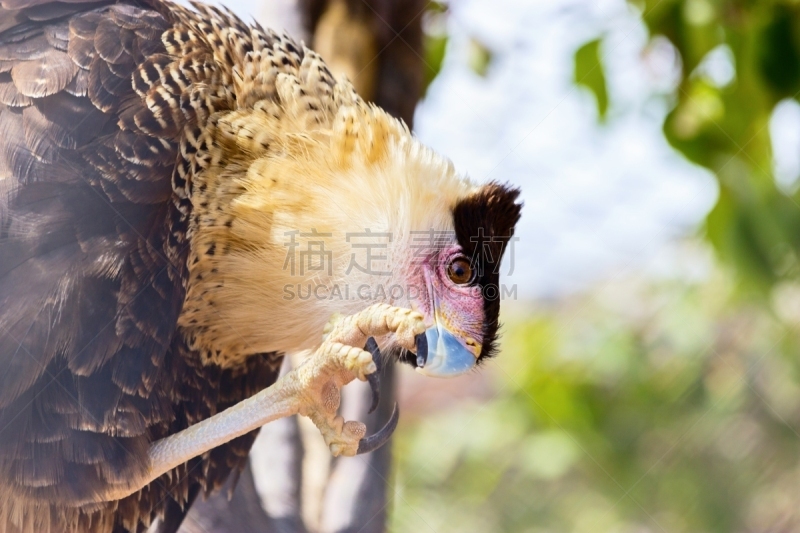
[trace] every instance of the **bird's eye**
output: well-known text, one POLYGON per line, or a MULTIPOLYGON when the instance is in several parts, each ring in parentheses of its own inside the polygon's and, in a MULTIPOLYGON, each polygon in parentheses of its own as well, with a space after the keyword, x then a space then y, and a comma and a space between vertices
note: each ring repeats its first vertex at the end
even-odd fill
POLYGON ((473 270, 468 260, 463 257, 456 257, 451 262, 448 267, 447 273, 450 280, 457 284, 461 285, 469 283, 473 277, 473 270))

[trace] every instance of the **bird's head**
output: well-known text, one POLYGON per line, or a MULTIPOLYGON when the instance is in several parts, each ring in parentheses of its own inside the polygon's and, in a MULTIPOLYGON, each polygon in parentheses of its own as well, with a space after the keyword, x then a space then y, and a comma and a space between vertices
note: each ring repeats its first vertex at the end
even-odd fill
MULTIPOLYGON (((194 177, 192 244, 189 262, 191 275, 181 325, 214 362, 225 366, 248 354, 273 351, 290 352, 315 347, 326 322, 335 314, 352 314, 377 301, 422 312, 428 329, 418 340, 415 356, 403 351, 400 357, 428 375, 447 376, 465 372, 493 354, 498 327, 499 299, 499 265, 520 214, 517 190, 497 183, 478 185, 457 173, 450 162, 416 140, 403 123, 360 99, 345 80, 331 82, 322 68, 315 67, 316 56, 308 50, 301 66, 292 74, 278 74, 272 96, 249 103, 247 95, 237 97, 243 108, 216 117, 203 140, 210 151, 210 165, 194 177)), ((382 350, 396 346, 392 338, 378 339, 382 350)))
POLYGON ((493 183, 475 189, 457 199, 449 211, 452 221, 445 230, 432 228, 415 232, 417 238, 405 252, 416 256, 406 272, 410 306, 424 315, 428 329, 418 340, 416 353, 401 358, 426 375, 440 377, 459 375, 472 369, 480 362, 495 354, 501 290, 499 282, 500 260, 513 235, 514 227, 519 217, 518 190, 493 183))

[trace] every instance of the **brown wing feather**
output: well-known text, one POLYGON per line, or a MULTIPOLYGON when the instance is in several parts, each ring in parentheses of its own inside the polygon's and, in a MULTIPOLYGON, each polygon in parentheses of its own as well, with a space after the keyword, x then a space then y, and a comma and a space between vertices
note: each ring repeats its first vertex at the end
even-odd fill
MULTIPOLYGON (((190 208, 185 194, 176 195, 171 184, 183 128, 209 111, 178 107, 192 82, 207 82, 217 75, 210 52, 194 50, 185 57, 168 54, 160 38, 171 24, 158 12, 133 6, 27 0, 2 0, 0 12, 0 531, 79 532, 141 531, 159 513, 176 513, 202 489, 209 490, 222 484, 231 470, 241 468, 255 434, 244 436, 184 465, 123 501, 92 505, 78 504, 113 485, 141 475, 149 443, 204 419, 269 385, 276 377, 280 358, 273 355, 252 357, 245 368, 230 371, 202 364, 175 329, 183 301, 186 266, 185 222, 190 208)), ((187 183, 176 177, 179 188, 187 183)))
POLYGON ((0 73, 0 103, 10 107, 17 107, 28 106, 32 104, 32 99, 22 94, 13 81, 10 73, 0 73))
POLYGON ((55 24, 44 27, 44 34, 49 44, 54 48, 61 51, 66 51, 68 46, 69 38, 69 27, 67 23, 64 22, 55 24))
MULTIPOLYGON (((52 48, 40 57, 30 61, 26 61, 16 64, 11 71, 12 80, 20 93, 28 97, 39 98, 60 92, 73 80, 79 69, 66 53, 52 48)), ((48 45, 52 46, 48 40, 48 45)))

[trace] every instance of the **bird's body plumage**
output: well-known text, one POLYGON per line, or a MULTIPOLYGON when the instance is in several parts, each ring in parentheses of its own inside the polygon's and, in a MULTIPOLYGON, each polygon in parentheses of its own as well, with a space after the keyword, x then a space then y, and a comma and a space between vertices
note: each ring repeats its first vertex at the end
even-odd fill
MULTIPOLYGON (((157 515, 179 514, 201 490, 211 491, 243 465, 255 433, 246 434, 183 464, 121 500, 107 501, 103 495, 144 475, 149 446, 243 400, 274 382, 284 352, 314 347, 330 314, 357 311, 369 301, 287 299, 286 287, 299 284, 287 267, 286 237, 294 231, 336 235, 327 243, 337 268, 301 275, 301 282, 330 287, 344 282, 351 234, 367 231, 392 233, 386 254, 403 275, 388 280, 401 286, 414 268, 407 256, 413 229, 432 228, 452 232, 452 245, 469 241, 472 221, 507 239, 519 214, 513 190, 478 188, 459 177, 448 162, 416 142, 402 124, 360 99, 346 81, 336 81, 319 56, 288 39, 201 4, 194 11, 154 0, 143 6, 112 2, 44 4, 36 0, 5 0, 0 15, 0 388, 0 532, 142 531, 157 515), (495 218, 484 212, 493 200, 501 212, 495 218)), ((482 315, 461 329, 492 344, 497 327, 495 303, 486 303, 482 315)), ((374 288, 390 284, 373 273, 357 273, 349 282, 374 288)), ((395 305, 410 305, 409 297, 382 297, 395 305)), ((496 282, 496 274, 487 272, 481 283, 496 282)))
MULTIPOLYGON (((209 489, 224 482, 232 468, 241 468, 253 437, 244 437, 188 464, 120 502, 77 505, 141 470, 149 443, 197 422, 271 384, 277 376, 281 356, 262 354, 227 369, 201 364, 199 351, 189 349, 176 329, 188 282, 188 229, 191 206, 176 163, 192 159, 181 156, 181 130, 203 127, 191 113, 166 113, 185 93, 163 81, 189 85, 192 72, 205 91, 223 86, 225 75, 214 69, 213 53, 199 45, 187 54, 167 50, 161 36, 176 24, 154 10, 124 5, 75 9, 65 3, 60 17, 42 20, 51 14, 35 6, 13 13, 20 22, 0 36, 3 61, 1 114, 2 174, 2 236, 0 243, 0 446, 0 501, 0 529, 17 527, 22 531, 109 531, 116 525, 135 530, 169 507, 170 498, 184 505, 199 482, 209 489)), ((218 90, 209 101, 223 109, 228 95, 218 90)))

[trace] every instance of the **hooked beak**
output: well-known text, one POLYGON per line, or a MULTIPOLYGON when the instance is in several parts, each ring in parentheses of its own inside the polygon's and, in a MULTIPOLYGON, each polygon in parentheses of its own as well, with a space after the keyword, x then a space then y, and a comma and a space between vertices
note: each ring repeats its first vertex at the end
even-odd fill
POLYGON ((432 377, 454 377, 465 373, 476 365, 478 355, 480 351, 479 347, 469 350, 452 332, 437 323, 416 337, 416 347, 417 351, 416 370, 424 375, 432 377))

